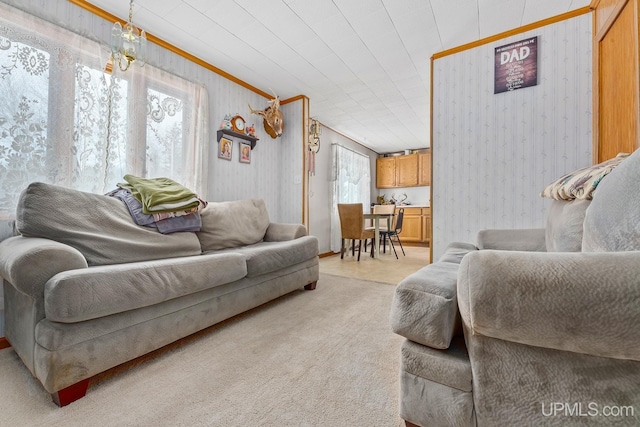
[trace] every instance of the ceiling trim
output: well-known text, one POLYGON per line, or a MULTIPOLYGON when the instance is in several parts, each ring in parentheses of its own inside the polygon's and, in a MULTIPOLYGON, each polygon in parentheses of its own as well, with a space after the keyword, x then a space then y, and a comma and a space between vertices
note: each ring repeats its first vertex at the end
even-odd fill
POLYGON ((518 34, 548 25, 565 20, 591 12, 589 5, 581 8, 552 17, 529 24, 488 37, 443 51, 436 53, 432 56, 432 60, 438 59, 444 57, 467 50, 486 44, 514 35, 518 34))
MULTIPOLYGON (((205 61, 179 48, 152 34, 147 33, 147 40, 174 53, 223 77, 247 89, 268 99, 272 99, 272 95, 255 87, 244 81, 205 61)), ((98 7, 86 0, 68 0, 69 2, 78 6, 108 21, 113 22, 118 21, 124 25, 126 21, 98 7)))
POLYGON ((378 152, 369 147, 368 147, 352 138, 352 137, 348 136, 341 132, 320 122, 319 122, 322 126, 343 137, 360 146, 367 150, 371 151, 377 155, 379 157, 381 153, 378 152))

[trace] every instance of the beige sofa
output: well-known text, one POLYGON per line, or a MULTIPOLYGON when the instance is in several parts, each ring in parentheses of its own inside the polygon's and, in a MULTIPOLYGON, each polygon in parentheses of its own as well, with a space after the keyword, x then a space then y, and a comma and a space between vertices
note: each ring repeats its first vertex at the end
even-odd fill
POLYGON ((201 232, 182 232, 164 235, 153 229, 136 225, 120 199, 34 182, 23 192, 16 212, 16 228, 20 234, 0 242, 0 275, 3 279, 6 315, 6 337, 25 364, 60 406, 84 396, 92 376, 140 356, 297 289, 314 289, 319 276, 317 238, 307 235, 303 225, 271 223, 263 201, 257 199, 209 204, 201 213, 202 227, 201 232))
POLYGON ((400 412, 407 425, 429 426, 640 425, 640 151, 636 151, 601 181, 591 200, 553 201, 545 230, 486 230, 479 234, 477 244, 452 243, 440 260, 408 277, 398 285, 391 311, 391 324, 394 331, 406 338, 401 350, 400 412))

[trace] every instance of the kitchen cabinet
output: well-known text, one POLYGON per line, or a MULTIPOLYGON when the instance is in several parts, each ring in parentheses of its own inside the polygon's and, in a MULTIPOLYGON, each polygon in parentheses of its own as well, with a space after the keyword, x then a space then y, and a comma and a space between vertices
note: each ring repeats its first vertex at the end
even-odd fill
POLYGON ((396 181, 397 187, 410 187, 418 185, 418 154, 410 154, 412 155, 396 156, 396 181))
POLYGON ((421 186, 430 185, 430 162, 430 152, 425 153, 417 153, 406 155, 383 157, 377 158, 376 163, 376 184, 377 188, 397 188, 421 186))
POLYGON ((422 227, 422 242, 430 244, 431 242, 431 208, 423 208, 422 219, 423 222, 422 227))
POLYGON ((418 154, 418 169, 419 173, 418 178, 418 186, 429 186, 431 183, 431 151, 427 152, 418 154))
POLYGON ((395 157, 383 157, 377 159, 376 164, 376 184, 377 188, 392 188, 396 187, 396 161, 395 157))
MULTIPOLYGON (((400 238, 403 243, 417 243, 421 244, 430 242, 431 226, 431 209, 428 207, 404 207, 404 213, 402 230, 400 234, 400 238)), ((396 208, 396 215, 397 213, 399 208, 396 208)))

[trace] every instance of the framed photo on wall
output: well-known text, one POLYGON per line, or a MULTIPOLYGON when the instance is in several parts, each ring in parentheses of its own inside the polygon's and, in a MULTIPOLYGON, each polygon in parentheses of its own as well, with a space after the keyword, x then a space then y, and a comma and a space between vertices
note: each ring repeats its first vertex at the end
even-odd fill
POLYGON ((240 154, 239 161, 242 163, 250 163, 251 161, 251 145, 248 143, 240 142, 240 154))
POLYGON ((219 142, 218 153, 218 157, 223 159, 230 160, 231 160, 232 156, 232 153, 233 141, 229 139, 222 137, 219 142))

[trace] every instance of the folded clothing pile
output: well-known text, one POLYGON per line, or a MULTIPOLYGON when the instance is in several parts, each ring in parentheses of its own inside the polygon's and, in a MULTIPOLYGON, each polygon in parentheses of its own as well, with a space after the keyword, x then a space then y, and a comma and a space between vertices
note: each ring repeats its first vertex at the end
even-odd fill
POLYGON ((202 200, 192 191, 180 184, 168 178, 143 178, 128 174, 124 176, 126 183, 117 184, 118 188, 108 193, 108 195, 121 199, 127 207, 135 223, 142 226, 156 227, 161 234, 187 231, 200 231, 202 222, 199 210, 206 206, 207 202, 202 200))

